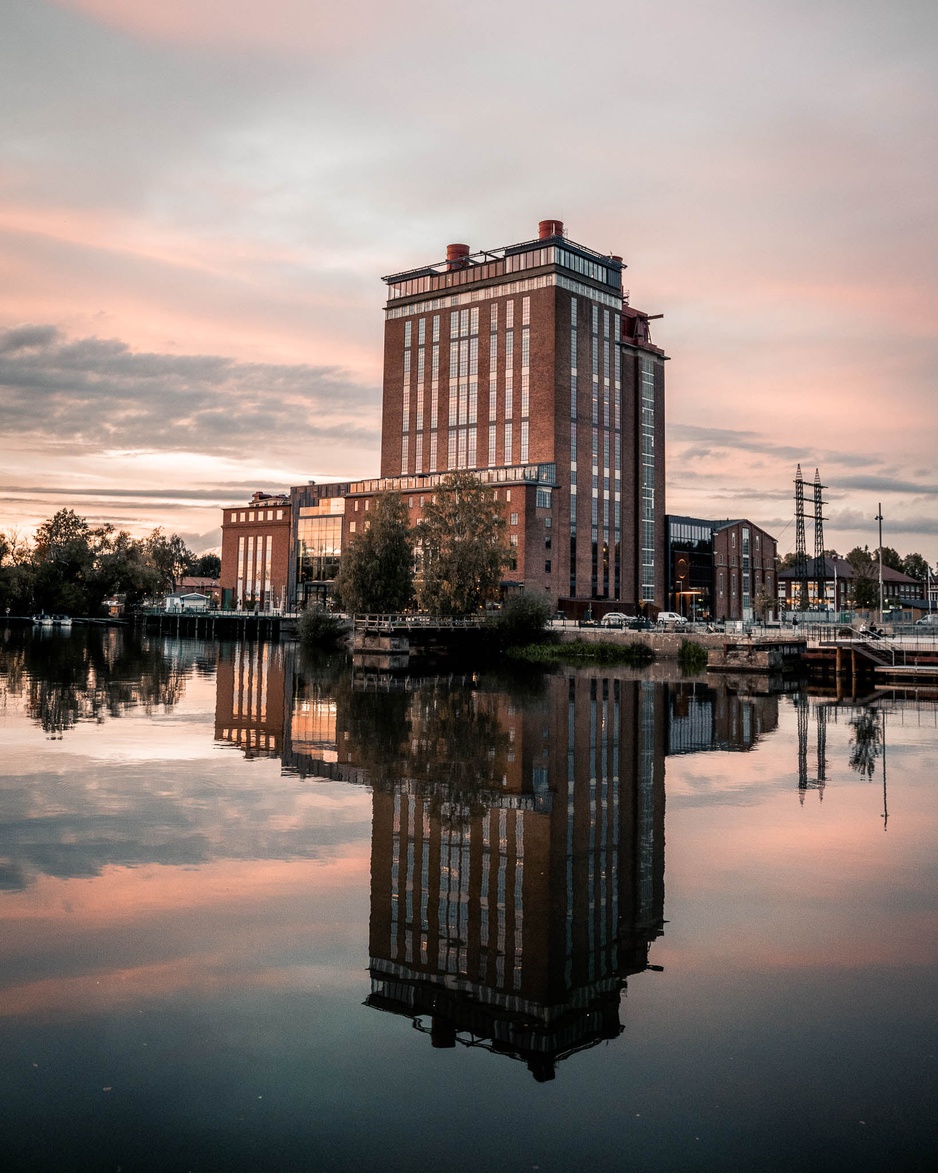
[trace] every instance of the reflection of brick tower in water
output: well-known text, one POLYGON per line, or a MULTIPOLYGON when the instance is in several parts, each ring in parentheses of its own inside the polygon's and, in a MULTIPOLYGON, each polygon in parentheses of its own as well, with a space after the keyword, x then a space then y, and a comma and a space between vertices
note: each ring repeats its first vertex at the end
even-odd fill
MULTIPOLYGON (((481 746, 492 767, 482 789, 428 776, 375 787, 370 938, 372 988, 368 1005, 409 1016, 436 1046, 476 1045, 523 1060, 538 1081, 553 1078, 557 1061, 620 1033, 620 997, 627 977, 648 967, 648 944, 662 932, 664 786, 663 691, 650 684, 581 676, 548 680, 549 704, 524 712, 500 709, 497 729, 481 746)), ((419 720, 411 726, 415 744, 424 739, 419 720)))

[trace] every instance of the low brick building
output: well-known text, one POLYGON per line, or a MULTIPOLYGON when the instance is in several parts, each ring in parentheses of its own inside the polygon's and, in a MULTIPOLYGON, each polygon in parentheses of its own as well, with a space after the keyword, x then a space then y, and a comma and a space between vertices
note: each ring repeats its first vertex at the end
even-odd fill
POLYGON ((761 616, 768 599, 774 604, 776 589, 777 542, 771 535, 747 519, 709 520, 668 514, 667 521, 670 608, 686 616, 724 620, 747 620, 761 616))
MULTIPOLYGON (((778 573, 778 595, 780 605, 787 610, 801 610, 828 607, 839 611, 854 605, 856 572, 850 562, 840 557, 828 557, 817 559, 811 557, 805 563, 806 600, 802 600, 802 575, 796 567, 790 567, 778 573)), ((891 605, 912 607, 915 603, 924 601, 925 589, 922 581, 887 566, 883 566, 883 590, 884 602, 891 605)), ((878 599, 879 570, 875 562, 871 569, 878 599)))
POLYGON ((286 607, 288 603, 288 586, 292 528, 290 501, 288 496, 256 492, 246 506, 224 509, 222 528, 222 563, 219 582, 222 608, 266 611, 286 607))

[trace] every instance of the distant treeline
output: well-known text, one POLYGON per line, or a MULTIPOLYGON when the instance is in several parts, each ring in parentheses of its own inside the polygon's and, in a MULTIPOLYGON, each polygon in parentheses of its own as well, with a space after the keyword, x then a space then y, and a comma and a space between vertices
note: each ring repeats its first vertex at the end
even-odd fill
POLYGON ((70 509, 62 509, 40 526, 31 542, 15 532, 0 533, 0 607, 6 613, 24 615, 39 612, 93 616, 101 613, 105 599, 120 595, 128 606, 173 590, 181 578, 190 575, 218 577, 221 562, 217 555, 196 556, 177 534, 167 534, 159 527, 140 540, 110 524, 94 527, 70 509))

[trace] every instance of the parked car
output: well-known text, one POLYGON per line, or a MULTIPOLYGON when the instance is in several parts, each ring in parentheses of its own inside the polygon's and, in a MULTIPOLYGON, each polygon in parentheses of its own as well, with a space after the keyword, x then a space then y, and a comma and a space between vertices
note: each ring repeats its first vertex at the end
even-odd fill
POLYGON ((600 619, 600 626, 605 627, 624 627, 627 623, 629 618, 626 614, 617 612, 609 612, 600 619))
POLYGON ((916 621, 916 626, 938 626, 938 613, 929 613, 916 621))
POLYGON ((686 625, 686 618, 678 613, 669 611, 661 611, 657 617, 658 626, 671 625, 682 627, 686 625))
POLYGON ((631 617, 626 625, 629 630, 654 630, 655 624, 650 620, 643 617, 631 617))

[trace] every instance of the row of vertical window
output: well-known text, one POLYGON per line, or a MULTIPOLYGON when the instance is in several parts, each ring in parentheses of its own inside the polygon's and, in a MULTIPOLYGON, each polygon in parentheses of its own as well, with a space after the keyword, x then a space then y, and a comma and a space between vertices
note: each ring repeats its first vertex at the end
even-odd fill
MULTIPOLYGON (((466 429, 476 427, 478 414, 479 308, 475 305, 450 314, 450 357, 448 467, 469 468, 476 466, 478 457, 475 435, 471 437, 466 429)), ((417 378, 414 419, 411 418, 411 388, 413 321, 404 322, 401 475, 407 475, 413 462, 416 472, 423 472, 424 445, 421 433, 424 427, 424 394, 426 318, 417 321, 417 378), (410 437, 415 428, 417 433, 412 444, 410 437)), ((506 353, 503 393, 504 428, 503 433, 502 464, 514 461, 514 433, 511 421, 514 409, 514 300, 505 302, 506 353)), ((523 297, 521 303, 521 384, 520 407, 522 419, 519 431, 519 460, 523 463, 529 460, 529 426, 526 418, 529 412, 530 314, 530 297, 523 297)), ((489 416, 491 421, 497 410, 497 345, 498 307, 491 306, 489 375, 490 379, 489 416)), ((431 430, 438 427, 439 349, 440 318, 433 317, 431 380, 431 430)), ((496 433, 490 425, 488 463, 494 467, 497 462, 496 433)), ((436 436, 429 445, 429 471, 436 471, 436 436)))
POLYGON ((654 420, 655 379, 654 362, 649 356, 641 355, 640 361, 641 433, 642 456, 640 469, 641 491, 640 545, 642 562, 641 571, 641 586, 642 600, 654 601, 655 553, 655 489, 654 420))
POLYGON ((262 595, 267 599, 271 593, 272 536, 264 534, 256 536, 252 535, 238 537, 236 601, 242 604, 248 601, 260 601, 262 595))

